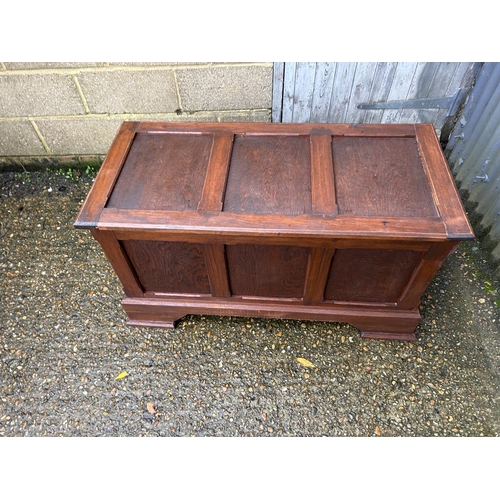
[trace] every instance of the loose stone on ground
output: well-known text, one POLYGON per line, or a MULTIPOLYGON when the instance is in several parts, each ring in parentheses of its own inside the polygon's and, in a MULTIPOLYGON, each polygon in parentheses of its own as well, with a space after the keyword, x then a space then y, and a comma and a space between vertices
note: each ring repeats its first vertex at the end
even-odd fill
POLYGON ((451 256, 423 296, 421 311, 423 318, 417 330, 418 340, 412 343, 361 339, 357 330, 346 324, 207 316, 188 316, 180 320, 173 331, 127 327, 121 305, 122 287, 98 245, 87 232, 76 231, 72 225, 81 204, 91 186, 92 177, 84 174, 75 179, 60 173, 2 174, 0 177, 0 268, 2 284, 0 291, 0 436, 469 436, 500 436, 500 367, 498 283, 492 279, 478 242, 465 243, 451 256), (313 366, 303 366, 297 358, 308 360, 313 366))

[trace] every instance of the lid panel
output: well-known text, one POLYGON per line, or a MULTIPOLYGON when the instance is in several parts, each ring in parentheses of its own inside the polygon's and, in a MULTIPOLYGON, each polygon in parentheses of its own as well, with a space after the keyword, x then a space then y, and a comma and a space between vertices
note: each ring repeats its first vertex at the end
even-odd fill
POLYGON ((206 234, 219 243, 223 241, 222 234, 235 239, 252 235, 287 240, 295 235, 302 240, 320 238, 399 240, 460 240, 474 237, 432 125, 367 125, 321 124, 124 122, 75 222, 75 227, 141 232, 150 231, 153 239, 168 234, 184 235, 199 243, 206 234))
POLYGON ((429 185, 418 151, 418 146, 415 138, 333 137, 333 153, 337 201, 339 214, 359 216, 416 217, 425 217, 438 216, 429 185))
POLYGON ((235 136, 224 203, 223 211, 236 213, 297 215, 311 212, 311 166, 309 140, 309 136, 289 136, 264 135, 260 136, 235 136))
POLYGON ((155 210, 196 210, 201 197, 204 179, 213 140, 213 135, 200 135, 176 133, 167 134, 137 134, 106 207, 113 208, 155 210))

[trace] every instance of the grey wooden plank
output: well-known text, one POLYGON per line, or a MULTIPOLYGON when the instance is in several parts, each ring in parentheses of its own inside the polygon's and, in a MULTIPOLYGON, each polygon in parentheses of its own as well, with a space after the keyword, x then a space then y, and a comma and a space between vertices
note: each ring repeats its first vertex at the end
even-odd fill
POLYGON ((428 97, 443 97, 448 95, 447 93, 454 74, 457 67, 457 62, 440 62, 434 78, 428 97))
POLYGON ((295 83, 295 78, 296 62, 286 62, 284 69, 283 101, 282 116, 282 121, 287 123, 292 122, 294 101, 295 83))
MULTIPOLYGON (((455 95, 457 91, 461 88, 468 88, 471 83, 469 79, 470 75, 474 68, 474 63, 468 62, 461 62, 456 64, 456 68, 454 73, 449 84, 446 96, 450 96, 455 95)), ((447 118, 448 110, 439 110, 436 122, 440 124, 440 128, 443 126, 447 118)))
MULTIPOLYGON (((408 94, 415 70, 418 63, 406 62, 404 63, 398 63, 389 95, 387 100, 403 100, 408 98, 408 94)), ((381 123, 398 123, 401 115, 401 110, 384 110, 381 123)))
MULTIPOLYGON (((458 88, 464 90, 464 95, 462 98, 462 102, 458 103, 459 106, 465 103, 465 101, 471 98, 471 90, 474 85, 477 78, 483 65, 481 62, 472 62, 470 63, 460 63, 460 66, 455 74, 454 78, 458 83, 458 79, 461 78, 458 88)), ((454 144, 456 139, 459 137, 453 137, 453 131, 459 119, 463 123, 468 120, 464 114, 465 110, 460 113, 460 107, 458 110, 454 111, 454 115, 445 116, 443 128, 442 126, 441 139, 447 140, 447 144, 454 144)), ((450 84, 455 86, 455 83, 450 84)))
POLYGON ((337 68, 334 81, 334 85, 332 95, 332 99, 329 112, 329 121, 332 123, 345 123, 347 109, 349 104, 349 99, 352 91, 353 81, 357 63, 346 63, 337 63, 337 68))
POLYGON ((449 95, 454 95, 461 88, 469 88, 473 83, 474 78, 477 73, 477 68, 481 66, 476 63, 472 62, 461 62, 457 63, 457 67, 455 72, 450 83, 448 91, 449 95))
MULTIPOLYGON (((457 66, 457 63, 451 62, 439 62, 427 97, 446 97, 453 94, 449 94, 449 87, 457 66)), ((444 122, 444 118, 446 115, 446 111, 441 114, 441 120, 438 119, 440 111, 438 110, 427 110, 423 109, 418 113, 419 119, 421 123, 433 123, 436 129, 440 130, 444 122)))
POLYGON ((310 122, 313 97, 313 93, 315 82, 316 63, 306 62, 300 62, 296 64, 295 77, 294 103, 292 117, 292 121, 296 123, 305 123, 310 122))
POLYGON ((273 65, 273 78, 272 101, 272 122, 281 122, 282 111, 283 101, 283 86, 284 70, 285 62, 275 62, 273 65))
MULTIPOLYGON (((446 91, 446 94, 443 96, 454 96, 460 87, 461 80, 462 80, 464 71, 461 70, 462 63, 454 63, 454 69, 453 73, 450 77, 446 91)), ((440 110, 437 110, 436 117, 434 120, 435 127, 440 130, 443 126, 447 118, 448 113, 450 109, 444 109, 440 110)))
POLYGON ((337 63, 327 62, 318 62, 316 65, 315 84, 313 94, 311 117, 311 122, 325 123, 329 122, 329 111, 332 97, 332 93, 337 63))
POLYGON ((472 63, 407 62, 351 63, 319 62, 275 63, 273 99, 273 121, 294 122, 375 123, 413 123, 432 122, 438 129, 446 120, 446 110, 360 110, 356 107, 361 103, 449 96, 454 95, 471 68, 472 63))
POLYGON ((484 64, 485 63, 479 62, 471 62, 467 63, 461 63, 461 66, 467 65, 466 69, 459 87, 470 88, 473 86, 476 79, 480 71, 484 64))
MULTIPOLYGON (((423 62, 417 63, 417 66, 410 87, 408 97, 412 99, 423 99, 428 98, 432 83, 439 64, 433 62, 429 63, 423 62)), ((420 117, 420 112, 423 110, 407 109, 401 111, 400 123, 424 123, 420 117)))
POLYGON ((365 103, 369 99, 377 66, 377 63, 357 63, 354 80, 345 119, 346 123, 362 123, 365 110, 361 110, 357 108, 358 104, 365 103))
MULTIPOLYGON (((394 62, 378 62, 372 86, 369 97, 366 102, 384 102, 388 98, 395 72, 398 64, 394 62)), ((381 110, 364 110, 364 114, 362 119, 363 123, 380 123, 384 112, 381 110)))

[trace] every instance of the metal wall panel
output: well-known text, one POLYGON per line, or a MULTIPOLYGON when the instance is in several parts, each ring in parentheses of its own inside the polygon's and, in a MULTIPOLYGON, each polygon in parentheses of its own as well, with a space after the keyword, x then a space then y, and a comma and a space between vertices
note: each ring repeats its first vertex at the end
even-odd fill
MULTIPOLYGON (((496 261, 500 261, 500 63, 484 63, 478 76, 474 87, 466 103, 461 116, 450 136, 445 152, 450 167, 461 190, 471 203, 476 204, 474 216, 481 219, 478 224, 480 230, 490 243, 492 256, 496 261)), ((496 272, 500 276, 500 266, 496 272)))

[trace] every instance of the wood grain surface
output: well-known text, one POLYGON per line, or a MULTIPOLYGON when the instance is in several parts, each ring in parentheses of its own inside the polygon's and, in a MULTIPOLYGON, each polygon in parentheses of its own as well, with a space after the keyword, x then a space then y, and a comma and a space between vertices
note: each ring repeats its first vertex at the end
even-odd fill
MULTIPOLYGON (((126 295, 123 304, 131 325, 173 328, 176 320, 187 314, 217 314, 351 322, 367 338, 414 340, 420 298, 444 262, 461 240, 474 238, 451 175, 431 125, 274 124, 270 123, 185 123, 145 122, 123 125, 74 225, 92 230, 121 281, 126 295)), ((332 75, 328 66, 323 67, 325 89, 343 72, 332 75)), ((303 86, 310 85, 301 65, 296 76, 303 86)), ((382 67, 369 66, 368 73, 378 72, 382 67)), ((320 97, 312 95, 312 102, 322 106, 320 97)), ((306 107, 298 107, 296 113, 307 113, 306 107)), ((393 70, 384 66, 384 74, 393 70)), ((382 87, 373 90, 383 94, 382 87)))
POLYGON ((337 190, 337 201, 340 214, 367 216, 410 217, 432 217, 438 215, 426 175, 423 170, 415 138, 340 138, 334 137, 333 142, 333 152, 337 190))
POLYGON ((155 239, 164 238, 165 230, 177 240, 182 234, 187 238, 201 239, 208 236, 216 238, 222 236, 248 238, 273 237, 277 242, 283 238, 292 237, 301 245, 302 240, 312 240, 321 239, 326 244, 333 239, 351 240, 355 241, 366 240, 383 240, 396 242, 403 241, 410 243, 440 240, 445 242, 448 238, 442 220, 438 217, 421 218, 389 217, 365 217, 342 215, 330 218, 306 215, 287 216, 281 215, 267 215, 201 212, 104 209, 98 223, 98 227, 103 230, 129 232, 131 238, 144 232, 151 234, 158 233, 155 239))
POLYGON ((230 284, 233 295, 240 296, 279 297, 302 297, 303 293, 309 253, 306 248, 271 245, 227 245, 226 250, 228 265, 230 284))
POLYGON ((447 231, 449 238, 462 239, 473 233, 472 227, 467 219, 464 215, 464 211, 462 206, 460 196, 456 187, 450 170, 445 159, 436 136, 431 127, 424 125, 416 125, 418 146, 423 159, 423 167, 430 180, 431 189, 434 200, 447 231))
POLYGON ((210 294, 211 292, 202 246, 200 245, 181 242, 155 241, 144 241, 130 240, 121 242, 129 260, 132 264, 144 291, 149 291, 171 293, 189 293, 210 294))
POLYGON ((309 138, 305 136, 270 136, 247 136, 235 138, 223 210, 227 212, 253 214, 278 214, 295 215, 308 213, 311 211, 309 138))
POLYGON ((332 138, 330 134, 321 133, 319 134, 311 134, 310 139, 311 161, 311 191, 312 213, 319 215, 338 215, 338 209, 336 201, 334 170, 332 154, 332 138))
POLYGON ((213 142, 202 191, 201 199, 198 205, 198 210, 215 211, 220 211, 222 208, 226 185, 230 160, 232 152, 233 134, 220 134, 213 134, 213 142))
POLYGON ((95 227, 97 219, 105 206, 110 195, 121 172, 121 169, 131 146, 136 136, 136 131, 139 125, 139 122, 123 122, 118 131, 114 139, 109 151, 87 196, 74 223, 75 228, 91 229, 95 227))
POLYGON ((201 199, 202 189, 213 140, 212 135, 161 134, 157 135, 138 134, 131 148, 119 178, 106 207, 116 208, 163 210, 196 210, 201 199))
POLYGON ((330 300, 354 302, 358 301, 367 302, 391 302, 396 303, 403 292, 414 271, 422 259, 422 253, 410 250, 364 249, 340 249, 335 252, 327 281, 325 292, 325 299, 330 300))

